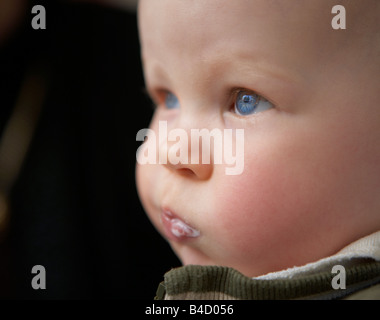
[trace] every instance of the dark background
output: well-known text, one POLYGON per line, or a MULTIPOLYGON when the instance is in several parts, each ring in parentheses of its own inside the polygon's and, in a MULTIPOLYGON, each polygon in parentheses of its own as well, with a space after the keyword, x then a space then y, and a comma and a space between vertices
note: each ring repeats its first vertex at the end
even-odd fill
POLYGON ((147 127, 153 110, 143 92, 144 85, 141 67, 136 17, 135 13, 93 4, 55 1, 29 1, 25 21, 0 48, 0 133, 2 133, 17 98, 21 84, 29 67, 36 65, 46 69, 49 75, 48 89, 32 144, 19 177, 12 191, 11 200, 12 209, 9 233, 0 246, 0 298, 30 299, 152 299, 165 271, 180 265, 167 243, 156 232, 145 215, 137 195, 135 184, 135 155, 139 144, 136 140, 136 131, 147 127), (45 5, 47 30, 34 30, 31 26, 31 7, 36 4, 45 5), (46 290, 34 290, 31 286, 33 265, 43 265, 46 270, 46 290))

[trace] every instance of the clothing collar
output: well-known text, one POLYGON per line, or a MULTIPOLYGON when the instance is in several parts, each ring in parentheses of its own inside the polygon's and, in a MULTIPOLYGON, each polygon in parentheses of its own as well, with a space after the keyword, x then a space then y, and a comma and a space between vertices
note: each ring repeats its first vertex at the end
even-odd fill
POLYGON ((266 274, 266 275, 255 277, 255 279, 276 279, 295 278, 319 272, 331 271, 332 267, 335 265, 342 265, 346 267, 353 266, 360 263, 361 260, 366 259, 372 259, 376 261, 380 261, 380 231, 379 231, 360 239, 352 243, 330 257, 324 258, 315 262, 309 263, 303 266, 298 266, 281 271, 266 274))
POLYGON ((267 300, 282 299, 335 299, 344 298, 367 287, 380 283, 380 231, 351 244, 332 256, 300 267, 296 267, 254 278, 246 277, 235 269, 219 266, 201 266, 189 265, 171 270, 165 274, 164 280, 159 286, 155 299, 177 299, 181 300, 214 299, 226 300, 231 299, 267 300), (344 265, 346 288, 334 288, 332 284, 335 275, 331 269, 335 265, 344 265))

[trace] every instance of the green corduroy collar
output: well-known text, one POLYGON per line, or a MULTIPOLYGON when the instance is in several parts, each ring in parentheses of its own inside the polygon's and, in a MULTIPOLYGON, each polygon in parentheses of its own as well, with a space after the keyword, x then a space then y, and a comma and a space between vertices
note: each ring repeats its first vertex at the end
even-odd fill
POLYGON ((364 259, 362 263, 345 269, 346 273, 346 289, 334 289, 332 285, 332 280, 337 275, 330 272, 322 272, 295 278, 296 279, 276 279, 266 280, 249 278, 232 268, 217 266, 203 266, 189 265, 173 269, 166 273, 164 277, 164 281, 159 285, 155 299, 159 300, 163 299, 184 300, 227 300, 231 299, 246 300, 279 300, 302 299, 341 299, 353 293, 376 284, 380 283, 380 263, 370 259, 364 259))

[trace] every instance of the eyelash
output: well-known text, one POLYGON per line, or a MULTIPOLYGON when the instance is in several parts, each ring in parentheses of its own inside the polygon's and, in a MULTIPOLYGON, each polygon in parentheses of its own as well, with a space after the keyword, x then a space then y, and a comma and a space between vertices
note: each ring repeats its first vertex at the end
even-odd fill
POLYGON ((164 89, 158 89, 153 91, 152 90, 153 94, 150 94, 148 91, 148 95, 153 105, 154 109, 156 109, 161 106, 164 106, 167 95, 171 93, 171 91, 164 89))
POLYGON ((239 87, 231 89, 230 97, 229 110, 233 113, 240 117, 245 117, 249 116, 266 111, 275 107, 274 104, 259 93, 252 90, 239 87), (240 99, 244 97, 249 97, 249 101, 243 102, 240 99), (254 105, 250 105, 253 101, 254 105), (238 110, 242 108, 244 110, 238 110), (247 108, 247 103, 249 105, 247 108))
MULTIPOLYGON (((228 104, 230 112, 240 115, 235 111, 235 106, 238 95, 244 92, 251 95, 255 95, 259 96, 261 101, 266 101, 271 104, 275 107, 273 103, 260 94, 252 90, 239 87, 236 87, 229 91, 228 98, 229 103, 228 104)), ((166 99, 167 95, 171 93, 173 94, 172 92, 166 89, 158 89, 154 91, 154 94, 148 93, 150 92, 146 89, 143 90, 150 101, 154 110, 158 108, 156 107, 162 106, 166 109, 171 110, 165 107, 166 99)))

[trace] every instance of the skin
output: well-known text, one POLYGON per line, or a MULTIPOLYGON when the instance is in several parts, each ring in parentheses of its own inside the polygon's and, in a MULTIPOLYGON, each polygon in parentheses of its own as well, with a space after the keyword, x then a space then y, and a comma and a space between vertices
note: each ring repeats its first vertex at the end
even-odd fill
POLYGON ((149 217, 159 232, 165 235, 161 215, 162 209, 167 207, 201 233, 200 237, 186 241, 168 240, 183 264, 218 265, 233 267, 248 276, 256 276, 312 262, 335 253, 350 243, 380 229, 380 82, 380 29, 376 20, 380 12, 379 1, 340 1, 347 11, 347 30, 333 30, 331 25, 333 1, 203 0, 184 1, 166 0, 141 0, 139 7, 139 25, 146 86, 157 107, 149 128, 157 132, 159 119, 167 121, 169 129, 182 128, 188 131, 194 128, 245 129, 244 173, 234 176, 225 174, 225 165, 195 164, 137 165, 136 178, 140 198, 149 217), (247 117, 234 113, 234 87, 256 92, 273 103, 274 108, 247 117), (167 91, 175 94, 180 102, 180 109, 167 109, 164 104, 167 91))

